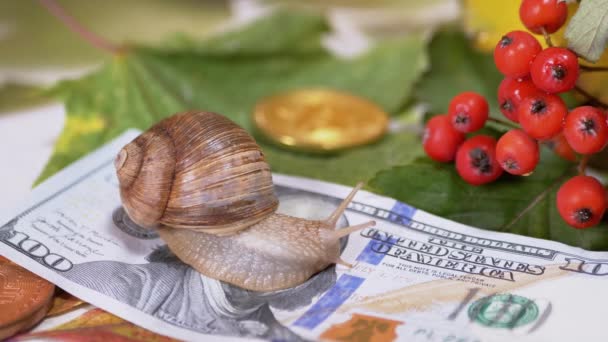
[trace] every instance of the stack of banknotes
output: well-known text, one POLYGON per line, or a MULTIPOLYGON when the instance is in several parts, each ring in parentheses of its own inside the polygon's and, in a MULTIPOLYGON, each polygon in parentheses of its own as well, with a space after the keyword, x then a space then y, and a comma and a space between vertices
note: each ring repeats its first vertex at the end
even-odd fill
MULTIPOLYGON (((481 230, 443 219, 394 200, 363 191, 358 193, 342 218, 342 225, 351 225, 374 219, 378 224, 350 236, 342 245, 342 258, 355 266, 331 266, 295 288, 273 292, 252 292, 203 276, 176 258, 153 230, 146 230, 133 223, 122 210, 112 161, 120 148, 138 135, 138 131, 127 131, 115 140, 65 169, 35 189, 21 209, 0 222, 0 255, 61 288, 68 300, 93 304, 85 313, 59 325, 15 336, 15 340, 37 337, 88 336, 92 331, 104 336, 116 334, 136 340, 204 340, 212 337, 217 340, 241 338, 294 341, 304 340, 417 341, 607 341, 608 333, 603 330, 604 319, 608 316, 608 297, 601 294, 608 286, 608 252, 591 252, 555 242, 481 230)), ((350 192, 348 187, 307 179, 275 174, 273 178, 280 201, 279 212, 310 218, 324 217, 350 192)))

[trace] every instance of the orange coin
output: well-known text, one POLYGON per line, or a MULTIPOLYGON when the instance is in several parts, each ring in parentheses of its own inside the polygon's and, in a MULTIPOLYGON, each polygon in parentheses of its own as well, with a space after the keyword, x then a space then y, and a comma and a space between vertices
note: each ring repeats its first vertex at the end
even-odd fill
POLYGON ((55 288, 53 284, 43 279, 21 267, 13 264, 4 263, 0 263, 0 340, 13 335, 34 325, 42 319, 52 304, 52 299, 55 288))
POLYGON ((23 319, 12 323, 5 326, 0 326, 0 339, 5 339, 3 338, 9 337, 21 332, 26 331, 34 326, 47 316, 46 314, 52 306, 53 301, 49 299, 48 303, 32 313, 31 315, 27 316, 23 319))

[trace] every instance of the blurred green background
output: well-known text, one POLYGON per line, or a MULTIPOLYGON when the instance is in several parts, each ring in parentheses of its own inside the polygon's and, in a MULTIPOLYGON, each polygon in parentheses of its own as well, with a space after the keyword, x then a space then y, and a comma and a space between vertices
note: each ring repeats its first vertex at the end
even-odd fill
MULTIPOLYGON (((153 45, 161 43, 175 33, 179 32, 197 38, 204 37, 212 27, 229 17, 230 13, 227 0, 107 0, 101 1, 59 0, 58 2, 68 12, 92 31, 115 43, 134 42, 153 45)), ((20 68, 46 66, 64 67, 69 66, 86 66, 111 56, 94 48, 59 22, 56 18, 52 16, 35 0, 0 0, 0 66, 20 68)))
MULTIPOLYGON (((443 22, 455 19, 459 14, 459 2, 455 0, 344 0, 243 0, 239 1, 215 0, 110 0, 102 1, 58 0, 59 4, 69 13, 93 32, 115 43, 136 43, 146 45, 159 45, 178 34, 194 38, 202 38, 212 33, 245 7, 254 8, 279 5, 309 10, 337 13, 338 21, 349 21, 371 36, 378 35, 396 35, 408 31, 419 31, 443 22)), ((36 0, 0 0, 0 73, 7 68, 27 69, 45 67, 66 68, 88 66, 111 56, 94 48, 48 13, 36 0)))

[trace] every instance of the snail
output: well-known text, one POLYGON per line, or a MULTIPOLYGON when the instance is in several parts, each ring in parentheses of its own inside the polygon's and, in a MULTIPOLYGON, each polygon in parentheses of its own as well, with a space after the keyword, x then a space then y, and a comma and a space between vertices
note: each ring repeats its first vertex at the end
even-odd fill
POLYGON ((126 212, 136 224, 149 228, 157 228, 160 236, 176 256, 206 276, 253 291, 275 291, 299 285, 321 270, 334 263, 351 266, 340 258, 339 239, 353 232, 374 225, 374 221, 335 230, 336 223, 363 184, 359 183, 326 220, 308 220, 276 213, 278 202, 273 189, 272 174, 261 150, 252 137, 242 128, 222 115, 209 112, 192 111, 176 114, 157 123, 121 149, 114 161, 118 178, 121 201, 126 212))

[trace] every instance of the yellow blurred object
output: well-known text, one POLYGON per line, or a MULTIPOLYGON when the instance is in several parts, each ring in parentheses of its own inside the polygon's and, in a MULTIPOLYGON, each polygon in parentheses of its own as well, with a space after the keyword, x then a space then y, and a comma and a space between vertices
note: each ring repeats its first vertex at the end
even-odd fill
MULTIPOLYGON (((519 8, 521 0, 488 1, 484 0, 464 0, 464 22, 465 30, 474 37, 476 47, 482 51, 492 52, 496 44, 505 33, 514 30, 526 30, 519 17, 519 8)), ((608 72, 582 72, 577 85, 604 103, 608 103, 608 72)), ((550 36, 555 46, 567 46, 567 42, 564 38, 564 33, 570 19, 578 8, 578 3, 569 3, 568 8, 568 20, 560 30, 550 36)), ((608 67, 608 53, 604 52, 599 61, 594 64, 580 59, 582 65, 608 67)), ((541 44, 546 48, 546 43, 541 35, 535 35, 541 44)), ((578 100, 585 100, 584 96, 577 94, 578 100)))
POLYGON ((256 106, 253 116, 256 127, 269 138, 275 142, 284 146, 305 151, 326 152, 357 146, 375 141, 384 135, 388 126, 388 116, 379 106, 365 99, 346 93, 328 89, 308 89, 293 91, 272 96, 262 99, 256 106))
MULTIPOLYGON (((520 21, 519 12, 521 0, 504 0, 498 1, 476 0, 464 0, 464 20, 465 30, 475 38, 475 46, 479 49, 485 51, 493 51, 497 43, 504 34, 510 31, 517 30, 528 31, 520 21)), ((578 4, 574 3, 568 5, 569 19, 562 28, 550 36, 555 46, 565 46, 566 42, 563 36, 566 27, 570 18, 578 8, 578 4)), ((545 47, 547 47, 542 35, 536 35, 540 43, 545 47)))
MULTIPOLYGON (((576 86, 578 86, 599 100, 604 103, 608 103, 608 72, 586 72, 582 71, 576 86)), ((608 67, 608 54, 605 50, 600 59, 597 63, 592 63, 579 59, 581 61, 581 65, 596 67, 608 67)), ((578 99, 586 99, 581 95, 578 99)))
POLYGON ((58 316, 76 309, 82 306, 87 304, 87 303, 68 293, 62 290, 58 290, 53 299, 53 303, 51 309, 47 313, 45 317, 51 317, 58 316))

